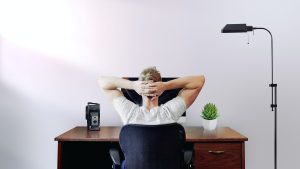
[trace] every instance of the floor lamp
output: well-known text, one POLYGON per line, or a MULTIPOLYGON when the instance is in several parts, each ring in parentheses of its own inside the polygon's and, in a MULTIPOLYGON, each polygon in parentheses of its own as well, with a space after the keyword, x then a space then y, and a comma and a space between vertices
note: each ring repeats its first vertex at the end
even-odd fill
POLYGON ((250 31, 254 31, 255 29, 259 29, 267 31, 270 34, 271 38, 271 84, 269 84, 269 87, 271 87, 272 93, 272 99, 271 108, 275 115, 274 118, 274 168, 277 169, 277 84, 274 84, 273 79, 274 75, 273 66, 273 37, 271 33, 268 29, 260 27, 247 26, 246 24, 227 24, 222 30, 221 32, 224 33, 244 33, 250 31))

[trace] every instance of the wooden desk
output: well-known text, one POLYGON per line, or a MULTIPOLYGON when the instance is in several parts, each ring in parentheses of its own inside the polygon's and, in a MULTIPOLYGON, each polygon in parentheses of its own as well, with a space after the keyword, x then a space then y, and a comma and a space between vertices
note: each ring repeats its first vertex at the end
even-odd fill
MULTIPOLYGON (((101 131, 89 131, 84 127, 76 127, 55 138, 55 141, 58 141, 58 169, 70 169, 79 168, 92 169, 96 168, 101 169, 107 169, 111 168, 111 162, 108 151, 112 147, 119 148, 118 142, 120 127, 101 127, 101 131)), ((228 127, 224 127, 218 128, 213 132, 204 131, 202 127, 184 127, 186 132, 186 138, 187 146, 194 148, 194 165, 195 169, 245 169, 245 142, 249 139, 228 127)))

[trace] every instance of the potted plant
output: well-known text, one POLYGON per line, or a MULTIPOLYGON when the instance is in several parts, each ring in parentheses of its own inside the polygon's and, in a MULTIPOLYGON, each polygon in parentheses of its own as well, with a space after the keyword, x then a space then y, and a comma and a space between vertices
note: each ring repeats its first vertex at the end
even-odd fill
POLYGON ((217 119, 219 116, 217 108, 215 105, 216 104, 211 103, 207 103, 204 107, 202 111, 203 125, 204 129, 207 130, 212 130, 216 129, 217 123, 217 119))

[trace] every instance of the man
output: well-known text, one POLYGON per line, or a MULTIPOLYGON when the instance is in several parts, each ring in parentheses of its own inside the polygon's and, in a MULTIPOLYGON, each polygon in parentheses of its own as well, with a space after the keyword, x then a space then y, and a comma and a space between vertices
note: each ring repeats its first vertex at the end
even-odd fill
POLYGON ((151 125, 160 124, 173 123, 177 121, 184 112, 190 107, 197 97, 203 86, 205 82, 205 79, 203 75, 199 76, 190 76, 182 77, 166 82, 162 82, 160 72, 154 67, 145 68, 141 73, 138 81, 130 81, 125 79, 114 77, 101 77, 99 80, 99 84, 100 86, 113 103, 116 110, 120 116, 123 123, 126 124, 153 124, 151 125), (131 89, 135 91, 142 96, 143 102, 143 106, 140 107, 127 99, 123 95, 119 88, 131 89), (160 106, 158 104, 158 97, 166 90, 176 89, 177 88, 182 88, 177 97, 160 106))

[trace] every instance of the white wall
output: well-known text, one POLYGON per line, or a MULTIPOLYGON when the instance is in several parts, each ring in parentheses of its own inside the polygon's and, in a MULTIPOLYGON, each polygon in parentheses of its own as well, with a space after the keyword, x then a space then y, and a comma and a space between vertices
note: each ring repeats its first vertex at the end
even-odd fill
POLYGON ((195 103, 188 111, 186 125, 201 126, 200 111, 206 102, 215 102, 221 114, 220 125, 232 127, 250 139, 246 144, 246 169, 273 168, 273 113, 269 109, 270 99, 270 42, 269 35, 262 31, 255 31, 255 36, 249 33, 250 44, 247 46, 247 34, 220 34, 221 29, 227 23, 246 23, 250 25, 266 27, 271 30, 274 36, 275 80, 278 85, 278 169, 296 168, 300 149, 298 145, 299 141, 299 94, 300 50, 298 45, 300 44, 299 1, 293 0, 255 0, 251 1, 233 0, 220 1, 188 0, 91 0, 87 1, 73 0, 31 0, 23 1, 12 0, 0 2, 0 101, 0 168, 7 169, 56 169, 57 145, 53 138, 76 125, 85 125, 84 111, 87 101, 101 102, 101 125, 121 125, 120 119, 98 88, 96 82, 98 75, 137 76, 143 67, 154 65, 161 71, 163 76, 181 76, 195 74, 203 74, 207 77, 205 87, 195 103))

